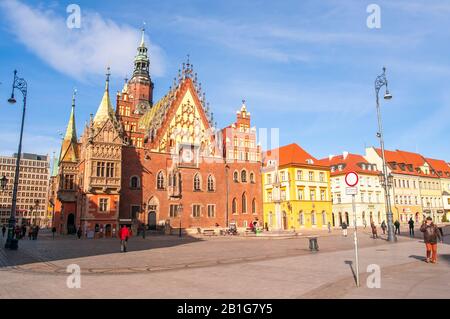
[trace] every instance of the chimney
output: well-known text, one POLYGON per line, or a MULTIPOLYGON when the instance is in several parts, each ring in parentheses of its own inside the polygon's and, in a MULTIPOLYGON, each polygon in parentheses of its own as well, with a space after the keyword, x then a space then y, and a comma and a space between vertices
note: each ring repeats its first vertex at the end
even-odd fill
POLYGON ((331 161, 334 156, 335 155, 330 154, 328 157, 330 161, 331 161))
POLYGON ((343 154, 343 158, 344 160, 348 157, 349 153, 350 152, 344 151, 343 154))

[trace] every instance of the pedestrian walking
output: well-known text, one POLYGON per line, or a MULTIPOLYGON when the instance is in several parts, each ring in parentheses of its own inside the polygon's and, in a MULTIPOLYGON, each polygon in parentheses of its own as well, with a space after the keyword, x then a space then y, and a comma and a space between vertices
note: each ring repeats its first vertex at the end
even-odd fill
POLYGON ((341 226, 343 232, 343 236, 346 237, 347 237, 347 230, 348 226, 347 226, 346 222, 343 222, 341 226))
POLYGON ((26 235, 26 226, 24 223, 21 228, 21 238, 24 238, 26 235))
POLYGON ((29 226, 28 231, 28 236, 29 240, 32 240, 33 231, 33 227, 31 226, 29 226))
POLYGON ((383 235, 385 235, 387 226, 384 220, 383 219, 381 226, 382 232, 383 230, 383 235))
POLYGON ((378 238, 377 231, 377 229, 375 224, 372 220, 371 225, 372 234, 374 239, 378 238))
POLYGON ((57 230, 55 226, 53 226, 52 229, 52 239, 56 238, 55 237, 55 234, 57 230))
POLYGON ((331 233, 331 224, 329 221, 327 225, 328 227, 328 233, 331 233))
POLYGON ((367 223, 365 219, 363 219, 363 224, 365 230, 367 226, 367 223))
POLYGON ((400 223, 397 219, 394 223, 395 229, 395 234, 401 235, 400 234, 400 223))
POLYGON ((17 225, 15 229, 15 233, 16 239, 20 239, 21 232, 21 228, 17 225))
POLYGON ((442 243, 442 237, 439 229, 433 222, 431 217, 427 217, 423 222, 420 228, 420 231, 423 232, 424 238, 424 242, 426 246, 426 262, 437 263, 437 246, 438 240, 442 243))
POLYGON ((3 225, 2 228, 2 237, 4 238, 5 237, 6 229, 5 225, 3 225))
POLYGON ((81 239, 82 233, 81 226, 80 226, 77 231, 77 235, 78 239, 81 239))
POLYGON ((121 252, 126 252, 127 250, 127 242, 130 235, 130 233, 126 225, 122 225, 122 227, 119 231, 119 237, 121 245, 121 252))
POLYGON ((414 237, 414 222, 412 216, 408 222, 409 226, 409 233, 410 237, 414 237))

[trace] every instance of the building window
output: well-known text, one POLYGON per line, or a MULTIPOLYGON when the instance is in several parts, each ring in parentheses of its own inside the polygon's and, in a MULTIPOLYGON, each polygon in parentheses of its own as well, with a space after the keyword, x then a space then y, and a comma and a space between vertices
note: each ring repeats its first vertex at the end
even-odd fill
POLYGON ((199 173, 197 173, 196 175, 195 173, 194 180, 194 191, 200 191, 201 189, 201 181, 199 173))
POLYGON ((237 171, 236 170, 233 174, 233 178, 234 182, 238 182, 238 175, 239 175, 237 171))
POLYGON ((105 162, 97 162, 96 169, 96 174, 97 172, 96 176, 99 177, 104 177, 105 175, 105 162))
POLYGON ((322 213, 322 225, 326 225, 327 223, 326 213, 324 210, 322 213))
POLYGON ((250 174, 250 181, 251 183, 255 183, 254 173, 252 171, 250 174))
POLYGON ((299 180, 299 181, 303 179, 303 174, 302 170, 297 170, 296 175, 297 173, 297 180, 299 180))
POLYGON ((246 170, 242 170, 241 173, 241 182, 246 183, 247 181, 247 174, 246 170))
POLYGON ((106 198, 100 198, 99 201, 99 211, 102 212, 107 212, 108 210, 108 199, 106 198))
POLYGON ((208 191, 212 192, 213 191, 215 190, 214 183, 214 179, 212 175, 209 175, 208 178, 208 191))
POLYGON ((266 184, 270 184, 272 181, 271 174, 267 174, 266 179, 266 184))
POLYGON ((267 201, 270 202, 272 201, 272 192, 267 192, 267 201))
POLYGON ((161 190, 164 189, 164 173, 161 171, 160 171, 157 176, 157 189, 161 190))
POLYGON ((312 225, 316 225, 316 213, 317 212, 313 211, 311 213, 311 221, 312 225))
POLYGON ((197 204, 196 204, 192 206, 192 216, 195 218, 199 218, 200 216, 200 210, 201 206, 197 204))
POLYGON ((324 174, 322 171, 319 175, 319 178, 320 182, 324 182, 325 181, 324 174))
POLYGON ((178 216, 178 205, 176 204, 171 204, 169 208, 169 215, 172 219, 173 218, 178 216))
POLYGON ((256 214, 256 200, 257 199, 253 198, 252 203, 252 214, 256 214))
POLYGON ((314 172, 310 171, 309 174, 309 181, 314 181, 314 172))
POLYGON ((247 198, 245 192, 242 195, 242 213, 245 214, 247 213, 247 198))
POLYGON ((115 167, 114 163, 106 163, 106 177, 110 178, 114 177, 114 165, 115 167))
POLYGON ((133 188, 138 188, 140 187, 139 178, 140 177, 134 176, 132 177, 131 178, 130 183, 130 187, 133 188))
POLYGON ((210 205, 207 206, 208 212, 208 217, 210 218, 214 218, 215 216, 215 205, 210 204, 210 205))
POLYGON ((320 191, 321 201, 325 201, 326 199, 326 195, 325 190, 322 190, 320 191))
POLYGON ((299 189, 297 190, 298 194, 298 200, 303 200, 303 196, 304 198, 303 193, 303 189, 299 189))
POLYGON ((74 175, 65 175, 64 180, 64 189, 67 190, 73 190, 74 188, 74 175))
POLYGON ((232 212, 233 214, 237 214, 237 199, 235 198, 233 198, 232 203, 232 212))
POLYGON ((304 225, 304 215, 303 211, 300 211, 299 216, 299 223, 300 225, 304 225))
POLYGON ((315 191, 316 190, 312 189, 310 191, 310 199, 311 201, 315 201, 315 191))

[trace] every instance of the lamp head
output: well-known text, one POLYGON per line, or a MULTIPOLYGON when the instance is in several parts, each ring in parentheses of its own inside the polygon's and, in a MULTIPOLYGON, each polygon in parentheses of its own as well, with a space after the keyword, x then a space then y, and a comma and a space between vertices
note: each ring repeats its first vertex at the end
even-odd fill
POLYGON ((16 100, 13 93, 10 98, 9 97, 8 102, 11 104, 15 104, 16 102, 16 100))
POLYGON ((392 99, 392 95, 390 93, 388 89, 387 88, 384 96, 385 101, 386 100, 388 100, 392 99))

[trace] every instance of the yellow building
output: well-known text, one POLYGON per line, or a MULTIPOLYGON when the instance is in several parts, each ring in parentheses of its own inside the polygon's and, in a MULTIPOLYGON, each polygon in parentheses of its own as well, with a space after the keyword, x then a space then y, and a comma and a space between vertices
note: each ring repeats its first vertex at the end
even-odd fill
POLYGON ((316 159, 296 144, 291 144, 269 151, 264 154, 263 175, 262 181, 263 192, 264 224, 270 230, 298 230, 306 228, 327 228, 328 222, 332 222, 332 206, 330 186, 330 168, 325 165, 320 165, 316 159))

